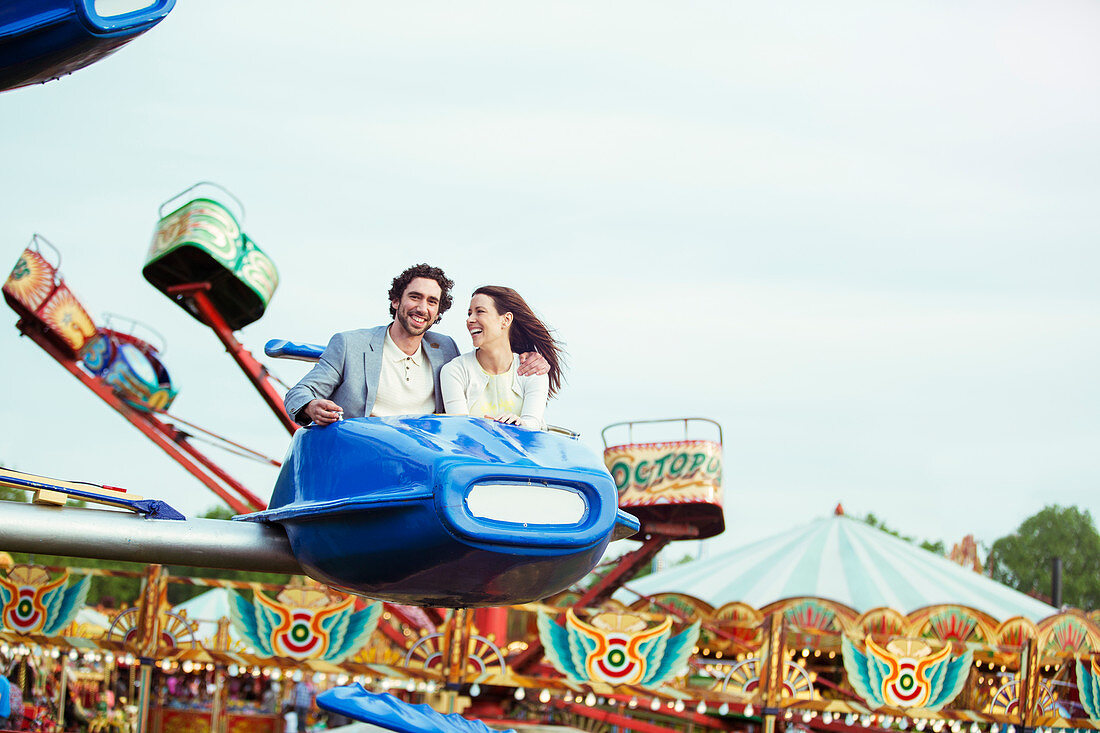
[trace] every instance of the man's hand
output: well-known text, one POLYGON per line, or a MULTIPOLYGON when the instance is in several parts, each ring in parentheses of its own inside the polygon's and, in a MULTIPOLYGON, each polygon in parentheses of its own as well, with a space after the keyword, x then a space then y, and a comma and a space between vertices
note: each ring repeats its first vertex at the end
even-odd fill
POLYGON ((520 362, 517 372, 519 376, 546 375, 550 370, 549 364, 543 356, 536 352, 527 352, 520 355, 520 362))
POLYGON ((321 426, 325 426, 336 422, 342 418, 343 412, 343 408, 330 400, 324 399, 314 399, 308 403, 302 410, 314 423, 321 426))

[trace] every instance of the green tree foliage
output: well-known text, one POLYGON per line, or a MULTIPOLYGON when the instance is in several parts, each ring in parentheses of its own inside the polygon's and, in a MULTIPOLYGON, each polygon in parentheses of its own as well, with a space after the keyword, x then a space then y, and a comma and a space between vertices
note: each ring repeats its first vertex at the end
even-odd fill
POLYGON ((885 522, 872 513, 868 513, 862 520, 869 525, 912 544, 916 544, 921 548, 941 556, 946 556, 947 551, 944 542, 941 540, 929 541, 931 540, 922 540, 918 543, 913 537, 904 535, 897 531, 887 526, 885 522))
POLYGON ((1100 535, 1089 512, 1077 508, 1051 505, 1023 521, 1014 533, 994 541, 987 563, 993 578, 1020 591, 1050 600, 1052 573, 1052 558, 1061 557, 1063 562, 1063 604, 1087 610, 1100 608, 1100 535))
POLYGON ((27 503, 29 494, 27 492, 17 489, 1 486, 0 487, 0 501, 27 503))

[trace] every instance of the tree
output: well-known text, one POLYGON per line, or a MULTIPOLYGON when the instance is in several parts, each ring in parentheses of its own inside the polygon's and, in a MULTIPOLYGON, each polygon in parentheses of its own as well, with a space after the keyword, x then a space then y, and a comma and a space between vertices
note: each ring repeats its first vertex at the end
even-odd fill
POLYGON ((912 544, 916 544, 923 549, 934 553, 941 556, 945 556, 947 552, 943 540, 938 540, 934 541, 924 540, 917 542, 913 537, 900 534, 901 533, 887 526, 883 520, 881 520, 872 513, 868 513, 862 520, 869 525, 889 534, 912 544))
POLYGON ((994 541, 987 563, 993 579, 1029 594, 1049 599, 1051 590, 1052 558, 1061 557, 1063 564, 1063 602, 1067 605, 1087 610, 1100 608, 1100 535, 1089 512, 1076 508, 1053 505, 1024 520, 1014 533, 994 541))
POLYGON ((0 486, 0 501, 6 501, 24 503, 28 501, 26 492, 20 489, 16 489, 4 486, 0 486))

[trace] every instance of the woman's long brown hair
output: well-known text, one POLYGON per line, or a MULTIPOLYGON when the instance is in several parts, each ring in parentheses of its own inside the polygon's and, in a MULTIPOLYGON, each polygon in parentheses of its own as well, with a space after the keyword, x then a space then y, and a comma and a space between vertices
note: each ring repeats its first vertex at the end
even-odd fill
POLYGON ((540 320, 522 297, 514 289, 502 286, 482 286, 475 290, 473 295, 482 294, 492 299, 499 315, 510 312, 514 315, 509 334, 510 345, 513 353, 537 352, 545 358, 549 365, 549 396, 554 396, 560 389, 562 382, 562 369, 564 365, 562 343, 553 337, 549 328, 540 320))

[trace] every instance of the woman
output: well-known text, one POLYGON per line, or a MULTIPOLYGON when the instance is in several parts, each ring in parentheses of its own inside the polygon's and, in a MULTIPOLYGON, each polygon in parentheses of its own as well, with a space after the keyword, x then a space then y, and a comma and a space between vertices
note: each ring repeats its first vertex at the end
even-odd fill
POLYGON ((446 413, 482 416, 506 423, 544 430, 544 413, 547 400, 557 392, 561 384, 561 347, 516 290, 500 286, 484 286, 473 292, 466 322, 475 350, 459 356, 443 367, 440 380, 446 413), (551 367, 547 375, 518 376, 519 353, 535 351, 542 355, 551 367))

